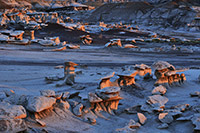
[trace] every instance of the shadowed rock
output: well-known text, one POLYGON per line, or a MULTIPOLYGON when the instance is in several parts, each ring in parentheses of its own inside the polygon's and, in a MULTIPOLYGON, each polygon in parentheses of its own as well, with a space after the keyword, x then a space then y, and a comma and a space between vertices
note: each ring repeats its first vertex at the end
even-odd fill
POLYGON ((28 99, 28 103, 26 107, 28 111, 33 112, 40 112, 53 106, 53 104, 57 103, 56 102, 56 99, 55 98, 40 96, 30 96, 28 99))
POLYGON ((21 119, 15 119, 5 116, 0 115, 0 132, 3 133, 9 133, 13 132, 14 133, 18 132, 22 132, 26 130, 27 128, 27 126, 25 122, 21 119))
POLYGON ((0 115, 8 116, 9 117, 13 119, 21 119, 26 117, 27 116, 26 111, 23 106, 19 105, 11 105, 8 103, 1 102, 0 105, 0 115))

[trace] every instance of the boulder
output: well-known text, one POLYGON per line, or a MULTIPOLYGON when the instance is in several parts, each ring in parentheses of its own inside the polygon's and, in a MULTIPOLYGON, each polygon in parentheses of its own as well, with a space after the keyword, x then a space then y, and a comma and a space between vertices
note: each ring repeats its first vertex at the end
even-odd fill
POLYGON ((131 119, 129 122, 128 127, 132 129, 135 129, 140 127, 141 125, 140 124, 135 122, 135 121, 131 119))
POLYGON ((26 111, 24 107, 20 105, 11 105, 8 103, 1 102, 0 105, 0 115, 8 116, 9 117, 13 119, 21 119, 26 117, 27 116, 26 111))
POLYGON ((57 103, 56 102, 56 99, 55 98, 40 96, 31 96, 28 98, 28 102, 26 108, 26 109, 31 112, 40 112, 53 106, 53 104, 57 103))
POLYGON ((83 104, 79 103, 78 106, 77 104, 75 108, 73 108, 73 113, 77 116, 79 117, 83 115, 82 114, 83 104))
POLYGON ((168 102, 168 98, 160 95, 152 95, 154 96, 149 96, 147 100, 147 103, 151 105, 154 104, 160 104, 158 105, 163 106, 168 102))
POLYGON ((139 113, 137 113, 137 114, 139 121, 142 125, 145 124, 145 123, 147 119, 144 115, 145 114, 139 113))
POLYGON ((152 90, 152 94, 154 95, 161 94, 165 94, 167 90, 166 87, 162 86, 164 85, 158 85, 160 86, 156 87, 152 90))
POLYGON ((26 130, 27 128, 27 126, 25 122, 21 119, 15 119, 5 116, 0 115, 0 132, 3 133, 13 133, 22 132, 26 130))
POLYGON ((53 90, 41 90, 40 93, 42 96, 51 97, 55 97, 55 91, 53 90))
POLYGON ((160 113, 158 119, 159 117, 159 120, 163 123, 168 123, 168 124, 173 122, 173 118, 172 115, 171 115, 167 113, 160 113))
POLYGON ((25 95, 15 94, 13 94, 8 97, 2 100, 5 102, 16 105, 24 105, 22 106, 26 105, 27 101, 27 96, 25 95))
POLYGON ((78 102, 72 99, 69 99, 68 101, 70 105, 74 108, 75 107, 79 104, 78 102))

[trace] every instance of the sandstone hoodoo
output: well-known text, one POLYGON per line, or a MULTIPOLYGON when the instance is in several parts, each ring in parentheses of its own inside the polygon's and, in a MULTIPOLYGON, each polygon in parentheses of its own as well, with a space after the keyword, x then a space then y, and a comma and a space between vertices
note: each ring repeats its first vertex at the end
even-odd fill
POLYGON ((128 75, 127 73, 127 75, 123 74, 119 74, 117 75, 119 76, 118 83, 120 87, 124 87, 128 86, 135 85, 136 81, 135 83, 135 77, 138 73, 137 70, 136 72, 132 73, 128 75))
POLYGON ((63 80, 56 84, 57 87, 67 85, 74 85, 75 83, 75 78, 76 74, 75 71, 75 67, 79 65, 73 62, 65 62, 64 65, 64 77, 46 77, 47 82, 48 81, 50 80, 52 81, 56 81, 63 80))
POLYGON ((119 100, 123 99, 122 98, 121 96, 120 98, 120 88, 118 87, 113 86, 111 87, 106 87, 102 89, 96 89, 96 92, 94 93, 89 93, 88 96, 89 101, 91 105, 91 109, 95 112, 98 113, 96 112, 102 111, 109 112, 107 113, 113 114, 112 110, 117 110, 118 108, 119 100))
POLYGON ((137 64, 134 66, 134 69, 138 72, 136 73, 140 76, 144 76, 147 77, 147 73, 149 75, 151 75, 152 72, 151 67, 145 64, 139 64, 141 65, 137 64))
POLYGON ((78 64, 71 62, 65 62, 64 67, 64 74, 65 80, 64 78, 65 83, 69 85, 73 85, 75 82, 75 68, 78 64))
POLYGON ((115 72, 111 72, 113 73, 109 74, 106 76, 100 79, 101 80, 99 84, 99 88, 102 89, 106 87, 117 86, 119 85, 115 82, 117 81, 113 82, 111 82, 110 79, 111 78, 115 75, 115 72))
POLYGON ((181 73, 183 74, 175 74, 178 72, 182 72, 187 70, 189 70, 185 68, 183 69, 177 69, 172 65, 167 62, 163 61, 157 61, 159 62, 155 62, 152 66, 155 70, 155 73, 154 73, 157 79, 157 82, 156 80, 155 85, 164 85, 166 86, 179 85, 183 83, 185 83, 183 82, 187 80, 186 79, 185 74, 181 73))

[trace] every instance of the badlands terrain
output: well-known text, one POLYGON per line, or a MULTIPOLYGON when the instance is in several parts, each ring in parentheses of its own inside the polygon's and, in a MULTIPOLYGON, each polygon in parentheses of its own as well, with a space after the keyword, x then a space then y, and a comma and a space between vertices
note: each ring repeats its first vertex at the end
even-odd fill
POLYGON ((130 133, 134 132, 143 133, 169 133, 173 132, 180 133, 200 132, 200 28, 200 7, 197 2, 193 3, 185 0, 178 0, 174 1, 160 2, 156 4, 145 2, 113 3, 105 4, 95 9, 92 7, 78 3, 65 3, 37 2, 33 4, 26 0, 27 8, 22 8, 26 5, 21 6, 19 1, 12 1, 8 7, 8 2, 2 1, 0 17, 0 132, 21 132, 40 133, 44 132, 57 133, 63 132, 70 133, 78 132, 105 133, 112 133, 119 132, 130 133))

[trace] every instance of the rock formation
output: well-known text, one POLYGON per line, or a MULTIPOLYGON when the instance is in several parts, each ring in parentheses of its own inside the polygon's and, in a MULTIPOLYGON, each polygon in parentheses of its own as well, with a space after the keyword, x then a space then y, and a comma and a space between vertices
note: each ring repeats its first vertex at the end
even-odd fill
POLYGON ((187 80, 186 79, 185 74, 182 73, 181 75, 175 73, 180 72, 187 70, 189 69, 175 69, 175 67, 167 62, 163 61, 159 61, 157 62, 156 62, 151 66, 155 68, 155 73, 154 73, 157 79, 157 80, 155 84, 156 85, 162 85, 169 86, 167 85, 172 86, 174 84, 179 85, 183 83, 183 82, 187 80))

